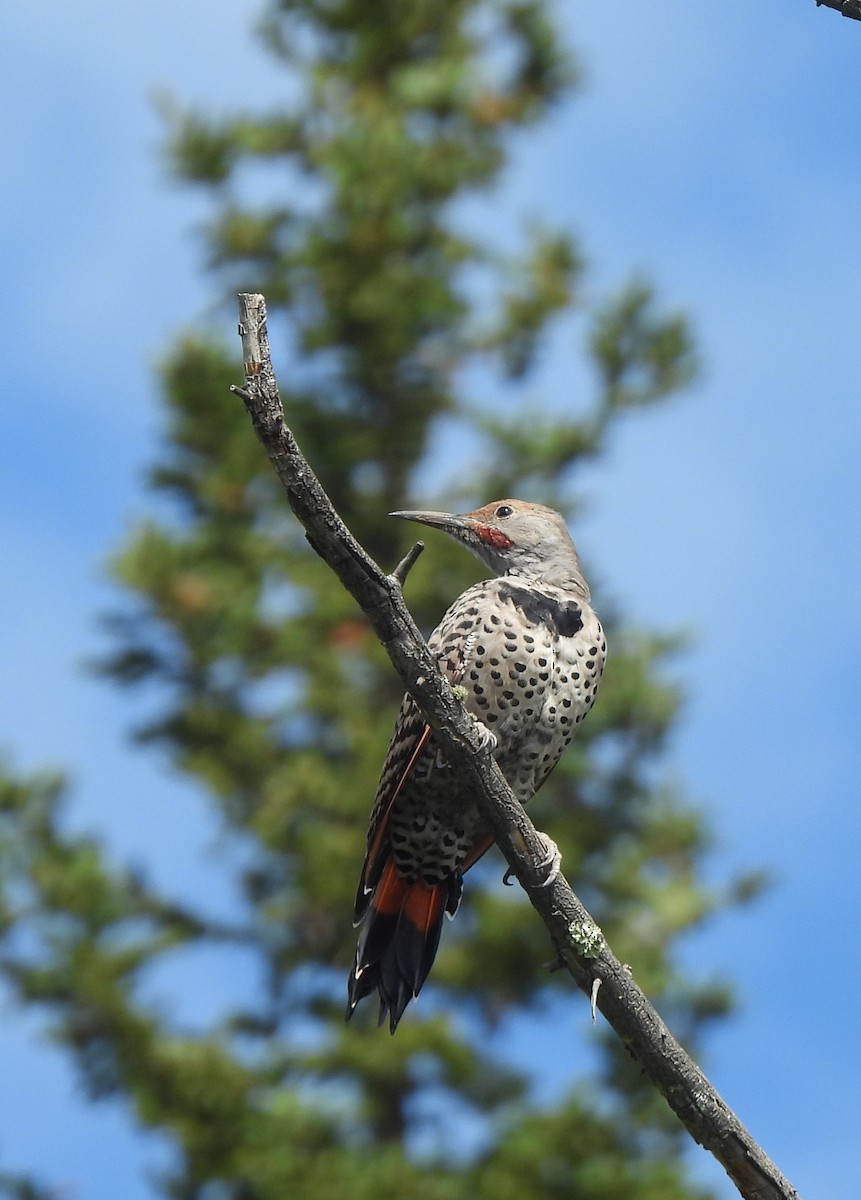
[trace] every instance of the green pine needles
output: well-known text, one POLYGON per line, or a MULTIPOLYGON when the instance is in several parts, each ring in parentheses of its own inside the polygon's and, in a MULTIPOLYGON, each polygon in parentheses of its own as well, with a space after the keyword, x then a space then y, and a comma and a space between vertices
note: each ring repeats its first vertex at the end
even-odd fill
MULTIPOLYGON (((175 502, 175 519, 144 521, 119 550, 112 569, 130 599, 111 620, 112 648, 102 668, 117 683, 161 698, 140 738, 207 791, 227 839, 243 847, 240 912, 229 928, 182 906, 110 861, 101 845, 66 832, 60 780, 5 778, 0 793, 2 974, 22 1001, 48 1010, 54 1035, 74 1055, 90 1095, 122 1094, 137 1122, 172 1137, 178 1156, 162 1194, 184 1200, 480 1199, 689 1200, 703 1194, 688 1181, 675 1121, 611 1039, 591 1030, 587 1003, 544 965, 552 954, 540 924, 519 890, 501 888, 502 860, 491 853, 474 871, 460 918, 448 930, 431 982, 392 1040, 362 1014, 343 1028, 345 974, 355 945, 350 917, 370 807, 401 689, 372 633, 295 525, 230 385, 242 379, 232 339, 232 296, 238 289, 265 292, 286 411, 304 449, 344 519, 378 562, 393 568, 410 537, 387 513, 415 505, 462 510, 510 494, 572 511, 578 466, 601 452, 610 429, 632 407, 658 403, 691 380, 694 355, 683 318, 658 311, 648 284, 636 280, 594 312, 582 307, 583 257, 565 233, 528 232, 517 249, 472 235, 461 201, 484 206, 489 233, 511 138, 567 98, 577 76, 545 0, 271 0, 261 26, 266 49, 284 65, 284 106, 222 118, 173 112, 169 160, 176 177, 207 190, 213 216, 206 233, 210 271, 227 298, 221 341, 208 330, 175 343, 164 360, 165 437, 150 484, 175 502), (164 956, 204 945, 244 946, 262 982, 253 1003, 206 1032, 192 1034, 141 998, 141 980, 164 956), (554 1077, 567 1061, 578 1086, 553 1106, 532 1104, 529 1077, 506 1065, 499 1033, 565 995, 572 1003, 556 1033, 554 1077), (557 397, 545 410, 522 398, 552 322, 576 318, 595 394, 557 397), (281 199, 257 200, 256 182, 264 170, 281 199)), ((610 628, 611 660, 595 712, 532 808, 535 820, 560 844, 565 870, 619 955, 687 1041, 728 1005, 725 987, 694 983, 678 970, 673 944, 722 902, 699 875, 709 838, 699 815, 655 771, 680 700, 664 669, 675 639, 632 629, 602 596, 595 603, 610 628)), ((426 630, 481 568, 440 538, 411 571, 405 595, 426 630)), ((38 1195, 35 1183, 5 1181, 9 1195, 38 1195)))

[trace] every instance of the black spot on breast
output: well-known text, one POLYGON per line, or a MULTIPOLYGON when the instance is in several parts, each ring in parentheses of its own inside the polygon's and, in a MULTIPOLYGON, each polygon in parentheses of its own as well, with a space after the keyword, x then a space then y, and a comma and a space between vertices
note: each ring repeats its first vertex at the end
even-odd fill
POLYGON ((550 627, 562 637, 572 637, 583 627, 582 610, 574 600, 561 602, 535 591, 504 583, 500 585, 499 594, 502 600, 511 600, 532 624, 543 624, 550 627))

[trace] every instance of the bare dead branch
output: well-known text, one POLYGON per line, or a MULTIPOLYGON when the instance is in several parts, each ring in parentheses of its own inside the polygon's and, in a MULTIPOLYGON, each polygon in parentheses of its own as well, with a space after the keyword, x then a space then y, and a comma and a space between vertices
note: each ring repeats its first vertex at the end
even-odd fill
POLYGON ((408 574, 423 551, 425 547, 423 542, 418 540, 404 558, 394 569, 391 574, 401 587, 404 585, 408 574))
POLYGON ((841 12, 843 16, 852 19, 861 20, 861 0, 816 0, 817 6, 826 6, 841 12))
POLYGON ((593 1005, 597 1006, 635 1059, 695 1139, 719 1160, 745 1200, 799 1200, 795 1192, 673 1036, 623 964, 613 955, 600 930, 561 873, 548 887, 541 866, 546 857, 546 844, 514 796, 490 752, 482 746, 475 725, 439 671, 404 602, 399 575, 405 575, 404 563, 389 576, 369 557, 338 516, 287 427, 270 357, 264 296, 241 293, 238 301, 246 387, 232 389, 243 399, 257 433, 312 547, 328 563, 368 618, 404 684, 418 702, 442 745, 447 761, 471 777, 481 809, 511 869, 545 923, 562 963, 593 1005))

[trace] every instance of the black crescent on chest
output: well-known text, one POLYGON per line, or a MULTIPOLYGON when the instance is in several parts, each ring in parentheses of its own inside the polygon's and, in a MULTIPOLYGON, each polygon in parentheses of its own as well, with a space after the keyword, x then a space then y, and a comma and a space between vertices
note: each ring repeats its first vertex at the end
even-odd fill
POLYGON ((499 586, 500 599, 511 601, 520 610, 530 623, 547 625, 561 637, 572 637, 583 628, 582 608, 573 600, 560 601, 535 591, 505 582, 499 586))

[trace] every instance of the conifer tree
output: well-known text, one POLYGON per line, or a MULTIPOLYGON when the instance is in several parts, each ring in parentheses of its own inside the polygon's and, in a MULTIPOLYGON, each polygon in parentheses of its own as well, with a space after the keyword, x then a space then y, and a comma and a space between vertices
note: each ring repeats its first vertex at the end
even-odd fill
MULTIPOLYGON (((242 378, 235 345, 207 329, 175 343, 164 362, 165 436, 150 485, 173 502, 174 518, 143 521, 112 562, 129 600, 110 618, 111 647, 102 668, 121 687, 155 689, 160 710, 137 736, 206 788, 227 837, 243 847, 242 910, 229 927, 181 905, 110 861, 95 840, 71 837, 61 821, 62 779, 4 777, 0 794, 0 968, 24 1003, 41 1006, 76 1060, 90 1095, 123 1094, 138 1122, 171 1135, 179 1154, 163 1193, 184 1200, 376 1199, 382 1196, 668 1200, 701 1194, 688 1182, 675 1121, 608 1037, 595 1073, 553 1109, 530 1103, 530 1078, 504 1065, 493 1039, 508 1017, 536 1013, 571 982, 545 971, 550 946, 519 890, 501 888, 502 861, 490 854, 470 875, 465 906, 447 933, 431 980, 393 1039, 362 1012, 344 1029, 344 976, 355 944, 350 918, 369 809, 401 690, 382 652, 349 598, 305 544, 229 384, 242 378), (248 947, 265 981, 255 1003, 204 1034, 190 1034, 140 998, 148 967, 182 948, 221 943, 248 947)), ((302 446, 345 520, 379 562, 393 567, 411 535, 385 514, 409 506, 461 509, 513 494, 575 512, 577 467, 600 453, 616 421, 630 410, 659 403, 691 379, 694 352, 682 317, 660 313, 648 284, 636 280, 592 311, 581 301, 582 255, 565 232, 528 232, 516 252, 473 235, 457 206, 465 197, 491 211, 510 140, 566 97, 577 75, 543 0, 269 0, 262 29, 266 49, 284 65, 286 101, 276 111, 218 118, 173 111, 169 157, 175 175, 210 195, 209 266, 224 298, 244 289, 266 293, 286 409, 302 446), (595 388, 540 407, 525 390, 550 325, 564 319, 580 329, 595 388), (278 202, 256 200, 262 170, 281 188, 278 202)), ((700 817, 655 771, 680 699, 664 672, 676 638, 634 630, 600 593, 595 602, 610 631, 611 663, 589 723, 531 809, 619 954, 688 1042, 728 1004, 726 988, 696 984, 678 971, 673 943, 725 900, 704 886, 699 868, 709 837, 700 817)), ((406 598, 426 630, 481 567, 440 537, 410 575, 406 598)), ((559 1056, 576 1058, 578 997, 571 996, 572 1025, 559 1032, 559 1056)), ((36 1183, 6 1180, 9 1195, 40 1195, 36 1183)))

